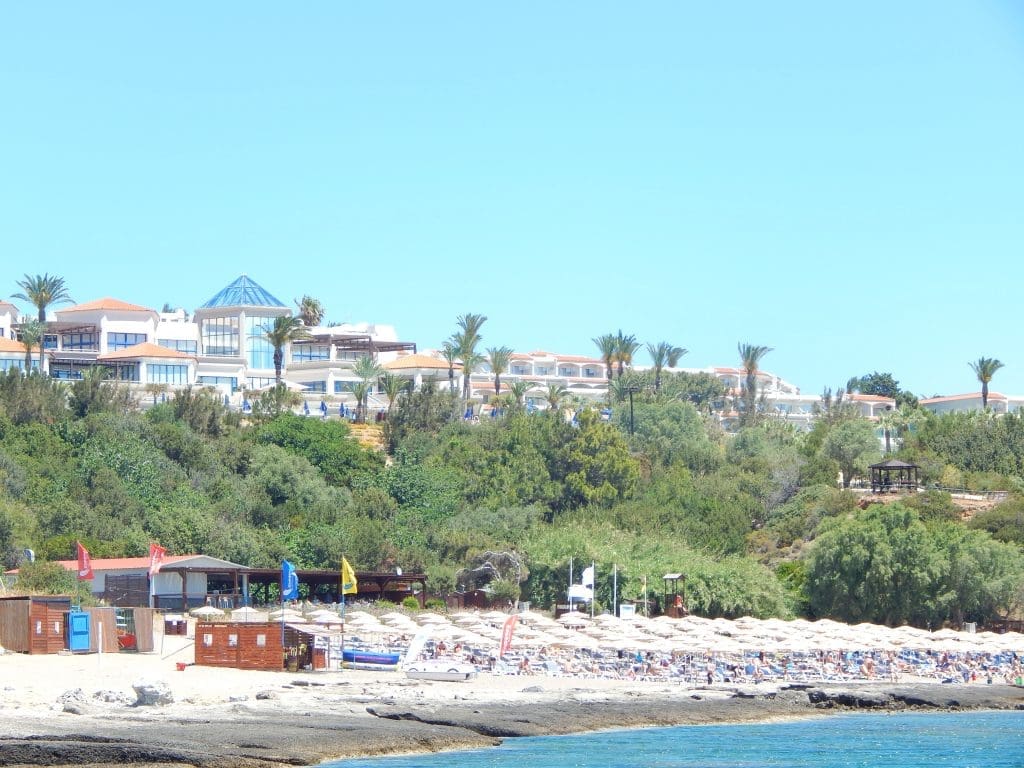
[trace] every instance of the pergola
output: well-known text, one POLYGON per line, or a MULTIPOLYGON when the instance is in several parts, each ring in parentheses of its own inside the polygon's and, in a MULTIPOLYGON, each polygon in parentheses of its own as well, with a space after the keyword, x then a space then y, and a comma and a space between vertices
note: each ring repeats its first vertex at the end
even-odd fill
POLYGON ((870 466, 872 491, 876 493, 907 491, 916 491, 919 485, 919 465, 909 463, 893 459, 870 466))
MULTIPOLYGON (((356 571, 358 593, 347 596, 348 600, 375 600, 386 599, 398 602, 411 595, 417 597, 422 608, 425 604, 427 574, 363 571, 356 571)), ((325 602, 340 602, 340 574, 338 570, 296 569, 299 584, 308 586, 310 598, 315 597, 325 602)), ((251 594, 256 603, 270 603, 277 599, 281 581, 281 569, 252 568, 247 571, 251 594)))

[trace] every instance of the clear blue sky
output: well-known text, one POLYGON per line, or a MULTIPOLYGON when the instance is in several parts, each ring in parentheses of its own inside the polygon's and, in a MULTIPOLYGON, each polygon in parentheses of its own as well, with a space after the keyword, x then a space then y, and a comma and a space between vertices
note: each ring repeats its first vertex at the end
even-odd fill
POLYGON ((330 320, 390 323, 422 348, 439 346, 463 312, 485 313, 484 344, 594 355, 593 337, 620 328, 646 342, 670 341, 690 350, 685 366, 734 365, 737 341, 774 346, 763 366, 813 393, 873 370, 892 372, 904 387, 924 396, 977 389, 968 361, 987 355, 1004 361, 992 389, 1024 394, 1020 306, 1024 233, 1024 10, 1014 0, 960 1, 833 3, 818 2, 648 3, 26 3, 5 5, 0 43, 0 293, 9 297, 24 272, 64 275, 77 302, 110 296, 159 308, 165 302, 192 310, 244 271, 286 302, 307 292, 323 300, 330 320))

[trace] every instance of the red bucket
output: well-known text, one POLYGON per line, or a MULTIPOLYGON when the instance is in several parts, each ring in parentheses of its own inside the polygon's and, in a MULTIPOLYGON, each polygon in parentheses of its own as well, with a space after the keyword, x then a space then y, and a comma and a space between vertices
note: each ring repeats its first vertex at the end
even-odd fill
POLYGON ((176 667, 177 671, 184 671, 188 665, 187 663, 181 662, 176 662, 176 667))

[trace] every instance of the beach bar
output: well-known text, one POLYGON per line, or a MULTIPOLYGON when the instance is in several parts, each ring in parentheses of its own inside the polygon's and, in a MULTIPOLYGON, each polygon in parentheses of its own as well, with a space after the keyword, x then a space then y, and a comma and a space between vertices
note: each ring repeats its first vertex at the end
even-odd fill
POLYGON ((195 665, 269 671, 308 669, 312 670, 339 669, 341 662, 341 635, 339 630, 311 624, 271 622, 199 622, 195 629, 195 665))

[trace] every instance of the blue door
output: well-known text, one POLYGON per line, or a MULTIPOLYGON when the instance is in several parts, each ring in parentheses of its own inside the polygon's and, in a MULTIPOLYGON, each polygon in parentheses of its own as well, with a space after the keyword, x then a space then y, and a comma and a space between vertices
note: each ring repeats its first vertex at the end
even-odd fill
POLYGON ((90 648, 90 616, 87 612, 72 611, 67 614, 66 628, 67 636, 67 648, 73 652, 88 652, 90 648))

